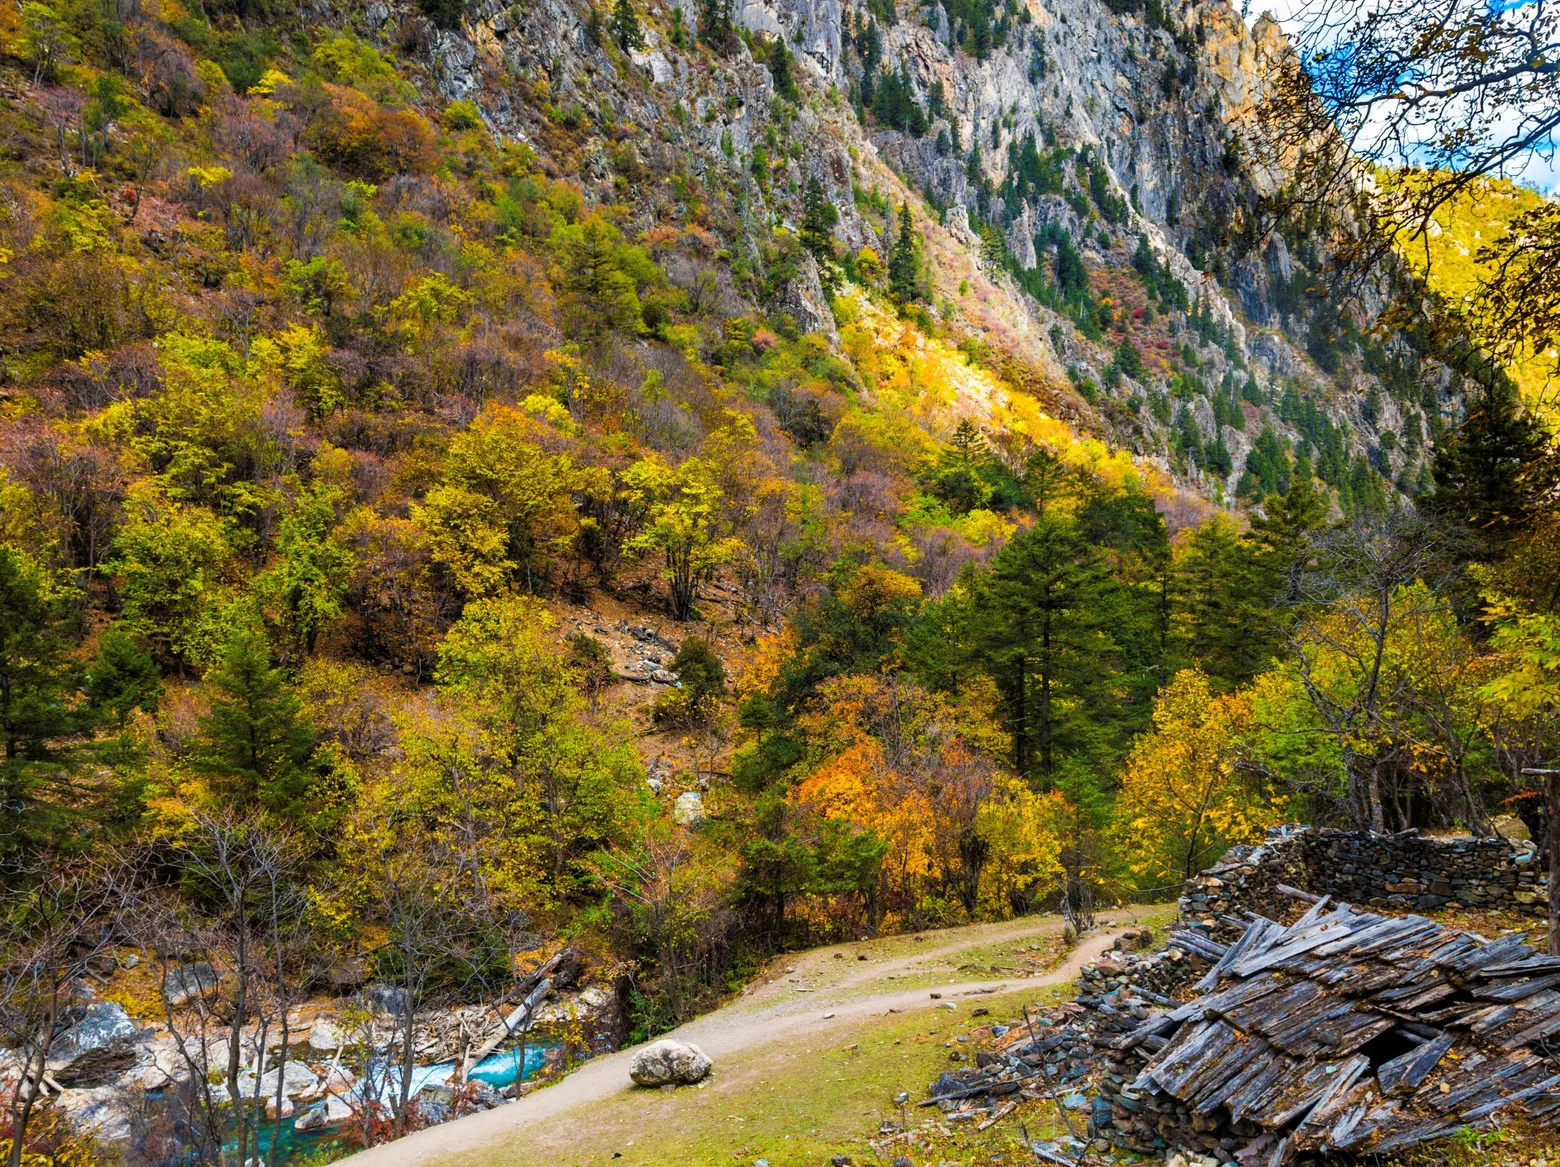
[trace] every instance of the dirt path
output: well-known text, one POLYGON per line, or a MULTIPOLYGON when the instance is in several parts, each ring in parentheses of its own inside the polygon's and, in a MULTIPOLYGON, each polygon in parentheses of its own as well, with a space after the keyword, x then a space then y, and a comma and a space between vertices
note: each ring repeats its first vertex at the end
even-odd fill
MULTIPOLYGON (((1004 981, 947 979, 937 983, 925 979, 949 958, 992 945, 1056 936, 1063 925, 1058 917, 1041 917, 927 934, 945 942, 883 958, 883 948, 903 948, 904 938, 868 943, 830 946, 780 958, 766 970, 766 977, 733 1001, 664 1035, 697 1043, 717 1063, 744 1050, 828 1032, 866 1017, 931 1009, 941 1004, 931 993, 960 1004, 962 995, 1005 987, 1026 988, 1058 984, 1074 978, 1081 966, 1111 946, 1121 927, 1113 916, 1105 915, 1099 931, 1091 934, 1057 967, 1040 976, 1004 981), (889 981, 914 977, 915 987, 887 988, 889 981)), ((556 1084, 503 1107, 468 1116, 359 1153, 349 1159, 354 1167, 411 1167, 512 1142, 518 1132, 556 1119, 565 1123, 579 1118, 571 1112, 632 1089, 628 1071, 634 1051, 632 1047, 591 1061, 556 1084)))

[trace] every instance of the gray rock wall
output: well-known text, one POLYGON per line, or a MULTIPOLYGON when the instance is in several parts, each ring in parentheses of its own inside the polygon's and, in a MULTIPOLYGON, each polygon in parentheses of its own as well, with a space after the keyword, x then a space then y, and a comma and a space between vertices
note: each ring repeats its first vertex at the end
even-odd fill
POLYGON ((1183 920, 1209 923, 1221 915, 1239 915, 1243 909, 1270 915, 1282 898, 1275 889, 1279 882, 1355 904, 1399 910, 1426 910, 1457 903, 1473 908, 1538 913, 1545 908, 1548 887, 1532 844, 1503 838, 1438 839, 1411 833, 1383 835, 1329 829, 1299 830, 1256 847, 1235 847, 1216 865, 1188 882, 1179 903, 1183 920))

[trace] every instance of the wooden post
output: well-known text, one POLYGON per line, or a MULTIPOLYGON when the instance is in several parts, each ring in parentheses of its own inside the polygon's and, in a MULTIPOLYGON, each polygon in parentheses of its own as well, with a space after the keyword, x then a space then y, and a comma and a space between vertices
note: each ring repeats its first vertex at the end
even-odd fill
POLYGON ((1545 790, 1549 859, 1547 879, 1549 940, 1548 951, 1551 956, 1560 956, 1560 769, 1523 769, 1523 775, 1537 775, 1545 777, 1545 790))
POLYGON ((1549 839, 1548 902, 1549 932, 1549 955, 1560 956, 1560 773, 1551 770, 1546 777, 1546 793, 1549 839))

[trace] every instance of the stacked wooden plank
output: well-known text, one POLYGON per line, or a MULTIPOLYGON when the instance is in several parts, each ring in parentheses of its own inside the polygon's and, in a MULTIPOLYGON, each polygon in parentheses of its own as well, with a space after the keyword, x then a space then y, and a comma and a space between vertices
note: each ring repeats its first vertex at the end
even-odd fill
POLYGON ((1102 1084, 1112 1112, 1100 1125, 1124 1145, 1144 1150, 1181 1146, 1280 1164, 1302 1151, 1376 1154, 1413 1145, 1522 1110, 1534 1117, 1560 1111, 1560 958, 1537 956, 1520 935, 1489 941, 1418 916, 1381 916, 1322 899, 1292 926, 1253 916, 1239 939, 1229 946, 1205 944, 1199 953, 1214 961, 1191 1002, 1157 1011, 1115 1042, 1102 1084))

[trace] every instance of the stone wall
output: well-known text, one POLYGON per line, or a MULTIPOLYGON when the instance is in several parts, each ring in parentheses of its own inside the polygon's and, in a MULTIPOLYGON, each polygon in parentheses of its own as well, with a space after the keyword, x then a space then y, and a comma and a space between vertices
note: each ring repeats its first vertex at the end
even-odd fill
POLYGON ((1395 910, 1426 910, 1458 902, 1471 908, 1543 912, 1548 889, 1532 843, 1501 838, 1438 839, 1411 832, 1387 835, 1328 829, 1280 828, 1260 847, 1234 847, 1214 866, 1188 882, 1179 903, 1182 919, 1212 924, 1220 914, 1238 916, 1244 910, 1270 915, 1283 903, 1275 888, 1281 883, 1355 904, 1395 910))

